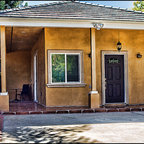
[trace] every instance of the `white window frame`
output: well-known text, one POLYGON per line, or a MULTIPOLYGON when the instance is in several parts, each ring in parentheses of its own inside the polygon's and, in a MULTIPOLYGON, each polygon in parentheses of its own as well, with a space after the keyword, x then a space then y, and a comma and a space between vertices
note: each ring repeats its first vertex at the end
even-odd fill
POLYGON ((83 87, 87 84, 84 83, 84 72, 83 68, 84 70, 83 63, 83 51, 79 50, 48 50, 48 82, 47 86, 50 87, 83 87), (65 56, 65 82, 52 82, 52 54, 64 54, 65 56), (77 82, 67 82, 67 55, 78 55, 79 57, 79 81, 77 82))
POLYGON ((65 82, 52 82, 52 71, 51 74, 51 84, 58 84, 62 83, 60 84, 71 83, 81 83, 81 57, 80 53, 50 53, 50 67, 52 70, 52 55, 55 54, 63 54, 65 57, 65 82), (79 57, 79 66, 78 64, 79 70, 79 81, 77 82, 68 82, 67 79, 67 55, 78 55, 79 57))

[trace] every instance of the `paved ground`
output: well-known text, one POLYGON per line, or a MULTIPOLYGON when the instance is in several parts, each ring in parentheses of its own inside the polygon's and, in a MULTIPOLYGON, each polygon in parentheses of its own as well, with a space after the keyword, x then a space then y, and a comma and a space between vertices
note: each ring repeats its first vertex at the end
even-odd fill
POLYGON ((3 143, 12 143, 21 142, 25 143, 34 142, 36 143, 45 142, 57 143, 62 142, 69 143, 67 142, 75 143, 73 142, 92 143, 100 142, 103 143, 112 143, 112 142, 116 143, 120 142, 137 143, 144 143, 144 112, 113 112, 111 113, 103 113, 81 114, 64 114, 30 115, 14 115, 4 116, 4 122, 3 143))

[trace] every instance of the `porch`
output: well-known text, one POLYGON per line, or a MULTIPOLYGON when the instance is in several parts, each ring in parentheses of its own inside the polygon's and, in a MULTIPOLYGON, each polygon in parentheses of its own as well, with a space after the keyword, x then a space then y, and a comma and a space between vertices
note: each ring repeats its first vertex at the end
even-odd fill
MULTIPOLYGON (((41 35, 42 31, 43 33, 43 28, 25 27, 6 27, 5 31, 6 33, 6 86, 9 96, 9 100, 11 101, 9 102, 17 100, 16 101, 20 100, 25 101, 37 101, 37 99, 33 97, 35 96, 34 90, 34 86, 38 80, 36 79, 34 83, 34 68, 35 65, 35 70, 38 70, 36 62, 34 66, 34 57, 36 54, 37 48, 35 48, 35 45, 41 35), (22 96, 23 90, 26 94, 22 96)), ((37 89, 39 88, 35 86, 35 89, 37 89)), ((35 76, 37 79, 37 74, 35 76)), ((35 90, 36 93, 37 91, 35 90)))
POLYGON ((42 94, 43 93, 41 90, 40 86, 37 79, 38 75, 36 71, 38 71, 42 67, 37 68, 37 67, 39 63, 43 63, 44 65, 44 59, 43 61, 39 60, 39 62, 35 62, 34 60, 38 60, 33 58, 39 58, 39 55, 36 55, 40 48, 44 51, 42 48, 43 42, 41 42, 41 47, 37 46, 37 42, 43 33, 43 28, 39 27, 40 28, 32 27, 7 27, 1 26, 1 76, 0 74, 1 80, 1 84, 0 86, 1 90, 1 94, 2 98, 0 106, 0 110, 7 111, 9 111, 9 104, 12 102, 20 102, 29 101, 29 102, 36 101, 40 101, 38 102, 45 104, 44 99, 42 103, 41 98, 36 97, 37 93, 39 96, 40 90, 42 94), (27 86, 27 88, 25 87, 23 86, 27 86), (24 95, 21 93, 25 93, 24 95))
POLYGON ((10 108, 9 112, 1 112, 1 114, 6 115, 17 115, 34 114, 61 114, 66 113, 64 114, 77 113, 89 113, 106 112, 121 112, 138 111, 144 111, 144 104, 140 105, 135 105, 111 106, 104 106, 99 108, 93 109, 86 106, 80 106, 74 107, 76 106, 59 107, 46 107, 34 102, 15 102, 11 102, 10 104, 10 108))
MULTIPOLYGON (((49 29, 39 27, 6 27, 2 26, 1 29, 1 35, 3 36, 1 39, 1 70, 2 68, 1 77, 2 78, 1 85, 2 89, 1 90, 2 94, 7 95, 7 100, 2 99, 7 102, 6 108, 0 108, 3 111, 10 111, 14 105, 14 110, 21 110, 21 107, 25 107, 32 104, 33 109, 35 106, 34 101, 39 103, 43 105, 53 105, 52 103, 48 103, 48 96, 50 97, 56 90, 50 91, 55 88, 49 88, 49 95, 47 90, 48 78, 47 80, 48 74, 47 68, 48 66, 47 45, 47 37, 48 33, 47 32, 49 29), (14 103, 21 100, 21 95, 22 89, 25 84, 29 84, 31 93, 29 98, 25 97, 21 104, 14 103), (22 103, 25 101, 29 101, 30 102, 22 103)), ((76 98, 76 94, 79 95, 79 103, 77 99, 73 98, 74 102, 69 99, 67 99, 68 102, 60 104, 64 106, 67 105, 73 105, 81 109, 81 105, 85 105, 86 108, 88 108, 88 94, 91 90, 95 93, 91 93, 91 95, 98 95, 96 88, 96 81, 95 66, 93 66, 92 69, 93 78, 92 80, 92 84, 89 89, 88 85, 84 89, 85 84, 69 86, 67 86, 71 88, 61 88, 61 94, 65 91, 70 94, 66 89, 69 89, 69 91, 76 91, 71 95, 76 98), (74 87, 79 87, 79 89, 74 87)), ((87 34, 88 38, 91 37, 92 41, 92 50, 93 52, 91 57, 92 59, 93 65, 97 64, 94 62, 95 56, 95 28, 92 28, 90 36, 89 34, 90 29, 73 29, 76 36, 79 32, 87 34)), ((90 53, 91 49, 89 42, 87 43, 89 51, 83 54, 87 56, 87 60, 90 62, 88 68, 89 66, 91 70, 91 59, 87 55, 90 53)), ((99 106, 99 98, 92 98, 91 106, 99 106)), ((57 96, 53 96, 55 100, 54 101, 54 105, 60 102, 56 100, 57 96)), ((65 31, 70 32, 70 29, 66 28, 65 31)), ((82 41, 86 37, 78 38, 82 41)), ((80 51, 83 46, 79 46, 80 51)), ((28 111, 32 109, 29 106, 28 111)), ((62 27, 59 31, 63 31, 62 27)), ((39 111, 39 106, 36 105, 39 111)), ((69 43, 70 39, 66 41, 69 43)), ((69 50, 72 50, 74 46, 69 50)), ((88 75, 85 77, 89 77, 89 73, 88 75)), ((62 95, 65 97, 67 95, 62 95)), ((65 99, 66 98, 62 98, 62 100, 65 99)), ((90 81, 90 78, 87 79, 90 81)), ((76 40, 75 36, 74 40, 76 40)))

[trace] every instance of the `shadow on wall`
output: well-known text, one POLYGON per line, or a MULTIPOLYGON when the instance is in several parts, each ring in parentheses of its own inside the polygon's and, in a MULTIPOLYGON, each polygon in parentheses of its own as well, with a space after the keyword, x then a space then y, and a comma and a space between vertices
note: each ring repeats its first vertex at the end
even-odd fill
POLYGON ((77 126, 63 127, 59 126, 43 127, 18 127, 16 131, 11 132, 7 133, 4 134, 3 140, 11 140, 10 142, 28 143, 30 142, 39 143, 43 142, 44 143, 100 143, 96 140, 90 140, 92 139, 85 137, 82 133, 91 129, 89 127, 88 125, 80 125, 82 126, 77 126))

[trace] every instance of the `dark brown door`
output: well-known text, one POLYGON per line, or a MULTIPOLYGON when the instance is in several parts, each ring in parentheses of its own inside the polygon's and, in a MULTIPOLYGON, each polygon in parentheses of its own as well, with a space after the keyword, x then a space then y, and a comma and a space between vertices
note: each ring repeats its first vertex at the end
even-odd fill
POLYGON ((105 55, 105 89, 106 103, 120 103, 124 102, 124 56, 122 55, 105 55))
POLYGON ((1 58, 0 60, 0 93, 1 91, 1 58))

